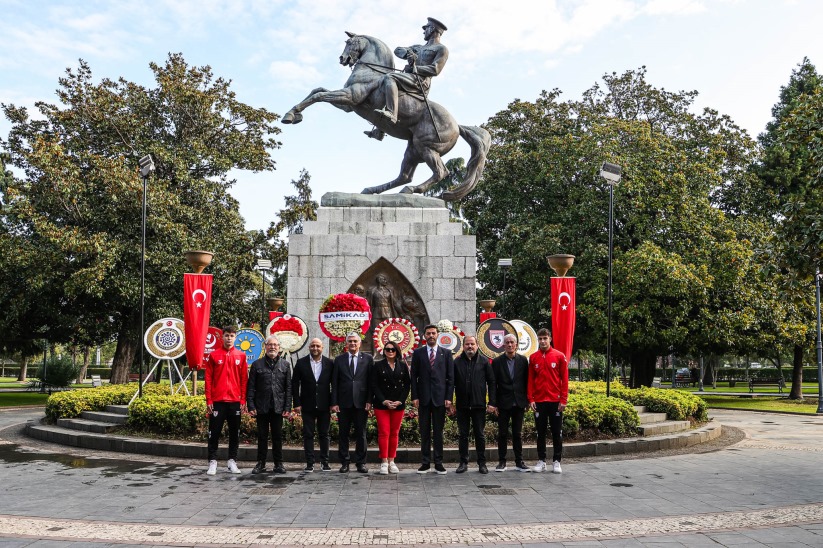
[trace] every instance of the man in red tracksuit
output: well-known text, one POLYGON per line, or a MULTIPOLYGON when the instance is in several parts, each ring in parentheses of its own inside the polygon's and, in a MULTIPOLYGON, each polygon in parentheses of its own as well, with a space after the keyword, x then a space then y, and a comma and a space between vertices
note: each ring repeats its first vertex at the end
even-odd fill
POLYGON ((224 423, 228 421, 229 437, 228 462, 227 461, 228 472, 236 474, 241 473, 236 464, 239 445, 239 435, 241 419, 241 413, 246 411, 245 397, 247 388, 248 374, 245 353, 233 347, 238 329, 233 326, 223 327, 222 347, 213 351, 207 361, 205 371, 205 393, 209 417, 208 450, 209 467, 206 474, 215 476, 217 469, 217 453, 220 437, 224 423))
POLYGON ((543 328, 537 331, 539 350, 529 357, 528 396, 531 408, 534 410, 537 433, 538 464, 533 467, 533 472, 542 472, 546 470, 546 437, 547 425, 551 428, 553 444, 552 472, 559 474, 562 472, 560 464, 562 453, 562 413, 568 402, 568 361, 562 353, 550 346, 551 338, 548 329, 543 328))

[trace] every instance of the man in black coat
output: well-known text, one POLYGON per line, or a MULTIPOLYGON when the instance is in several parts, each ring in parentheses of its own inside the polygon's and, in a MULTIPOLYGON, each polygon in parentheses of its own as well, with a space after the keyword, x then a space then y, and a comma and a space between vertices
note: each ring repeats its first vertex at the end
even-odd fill
POLYGON ((272 437, 272 453, 274 465, 273 473, 286 474, 282 461, 282 431, 283 417, 289 414, 292 401, 291 368, 288 362, 280 356, 280 345, 276 335, 270 335, 265 342, 265 355, 251 364, 249 372, 246 397, 249 414, 256 417, 258 436, 257 463, 251 473, 256 475, 265 471, 269 429, 272 437))
POLYGON ((512 436, 512 444, 514 452, 516 470, 526 472, 531 471, 522 460, 522 429, 524 414, 529 405, 527 393, 528 377, 528 360, 517 352, 518 341, 516 336, 508 333, 504 338, 504 353, 492 361, 492 368, 496 384, 496 400, 498 411, 498 454, 499 462, 494 471, 503 473, 507 468, 506 464, 509 424, 511 424, 512 436))
POLYGON ((346 337, 347 351, 335 358, 332 385, 331 410, 338 413, 339 439, 338 455, 341 463, 340 472, 344 473, 349 471, 350 456, 349 451, 349 434, 353 424, 356 446, 355 460, 358 473, 367 473, 366 460, 367 447, 366 432, 368 413, 371 407, 371 399, 369 387, 369 375, 373 360, 372 355, 360 352, 361 340, 359 333, 351 332, 346 337))
POLYGON ((454 362, 455 392, 455 404, 459 435, 459 449, 460 463, 455 473, 463 473, 467 471, 469 454, 468 441, 470 423, 474 434, 478 466, 480 474, 487 474, 485 447, 485 434, 486 412, 496 412, 496 388, 494 375, 489 361, 478 353, 477 339, 473 336, 465 336, 463 343, 463 353, 454 362), (487 388, 489 397, 487 402, 487 388))
POLYGON ((434 446, 434 455, 435 471, 442 475, 447 473, 442 463, 443 453, 443 434, 446 412, 451 409, 454 390, 454 364, 451 352, 439 347, 436 342, 438 333, 436 325, 427 325, 423 331, 427 344, 413 351, 411 369, 411 391, 413 403, 419 410, 419 425, 421 437, 422 462, 417 472, 423 475, 430 470, 432 456, 430 447, 434 446))
POLYGON ((329 464, 329 447, 330 409, 334 363, 330 358, 323 356, 323 343, 318 337, 309 342, 309 355, 297 360, 293 374, 292 387, 294 410, 302 415, 303 425, 302 430, 306 463, 305 471, 310 472, 314 471, 314 445, 315 427, 317 428, 319 440, 321 469, 325 471, 331 471, 329 464))

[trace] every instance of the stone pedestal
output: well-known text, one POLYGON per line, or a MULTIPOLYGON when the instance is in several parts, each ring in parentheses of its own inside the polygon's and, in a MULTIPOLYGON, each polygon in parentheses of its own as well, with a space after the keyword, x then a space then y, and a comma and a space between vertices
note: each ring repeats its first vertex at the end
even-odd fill
MULTIPOLYGON (((429 321, 434 324, 441 319, 450 319, 467 334, 476 331, 476 236, 462 235, 462 224, 449 222, 448 211, 441 200, 414 196, 407 202, 400 198, 408 195, 370 196, 371 202, 363 202, 361 195, 351 195, 354 203, 370 205, 341 205, 321 206, 316 220, 304 224, 303 233, 291 235, 289 242, 288 285, 288 312, 302 317, 308 324, 311 337, 323 337, 317 321, 319 307, 329 295, 348 291, 363 273, 382 259, 391 264, 414 288, 425 306, 429 321)), ((321 204, 347 204, 337 192, 323 197, 321 204)))

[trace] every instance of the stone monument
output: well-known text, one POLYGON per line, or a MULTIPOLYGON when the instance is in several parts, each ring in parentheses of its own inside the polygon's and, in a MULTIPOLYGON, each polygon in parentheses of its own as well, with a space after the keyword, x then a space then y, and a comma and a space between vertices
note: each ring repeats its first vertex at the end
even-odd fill
POLYGON ((449 215, 443 200, 406 194, 376 196, 356 194, 328 193, 322 197, 316 221, 305 222, 302 234, 291 235, 289 243, 288 284, 288 312, 300 316, 308 325, 311 336, 319 336, 318 311, 323 301, 331 294, 349 292, 359 294, 369 300, 373 317, 372 326, 363 347, 371 350, 371 333, 375 324, 389 317, 403 317, 415 323, 421 333, 424 325, 448 318, 468 334, 476 330, 476 236, 463 234, 461 223, 449 222, 449 215))

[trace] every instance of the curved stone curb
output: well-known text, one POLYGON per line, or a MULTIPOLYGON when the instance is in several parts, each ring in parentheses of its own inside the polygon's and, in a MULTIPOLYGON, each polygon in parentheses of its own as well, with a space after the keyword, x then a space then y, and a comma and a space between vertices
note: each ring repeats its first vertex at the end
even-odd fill
MULTIPOLYGON (((170 440, 161 440, 84 432, 29 421, 24 430, 25 435, 43 441, 87 449, 170 457, 206 460, 208 451, 205 442, 182 442, 170 440)), ((563 444, 563 456, 570 458, 629 454, 683 448, 713 440, 721 435, 722 425, 715 423, 710 423, 702 427, 679 433, 643 438, 632 438, 563 444)), ((395 460, 400 463, 419 463, 421 456, 419 449, 399 448, 395 460)), ((305 463, 303 448, 283 447, 284 462, 305 463)), ((256 446, 241 445, 237 460, 252 462, 256 461, 256 446)), ((458 448, 445 448, 444 462, 459 462, 458 448)), ((525 460, 537 460, 536 446, 523 446, 523 456, 525 460)), ((494 463, 497 459, 496 448, 487 449, 487 460, 494 463)), ((225 460, 227 456, 225 439, 217 458, 225 460)), ((331 460, 336 462, 336 450, 332 447, 331 460)))

